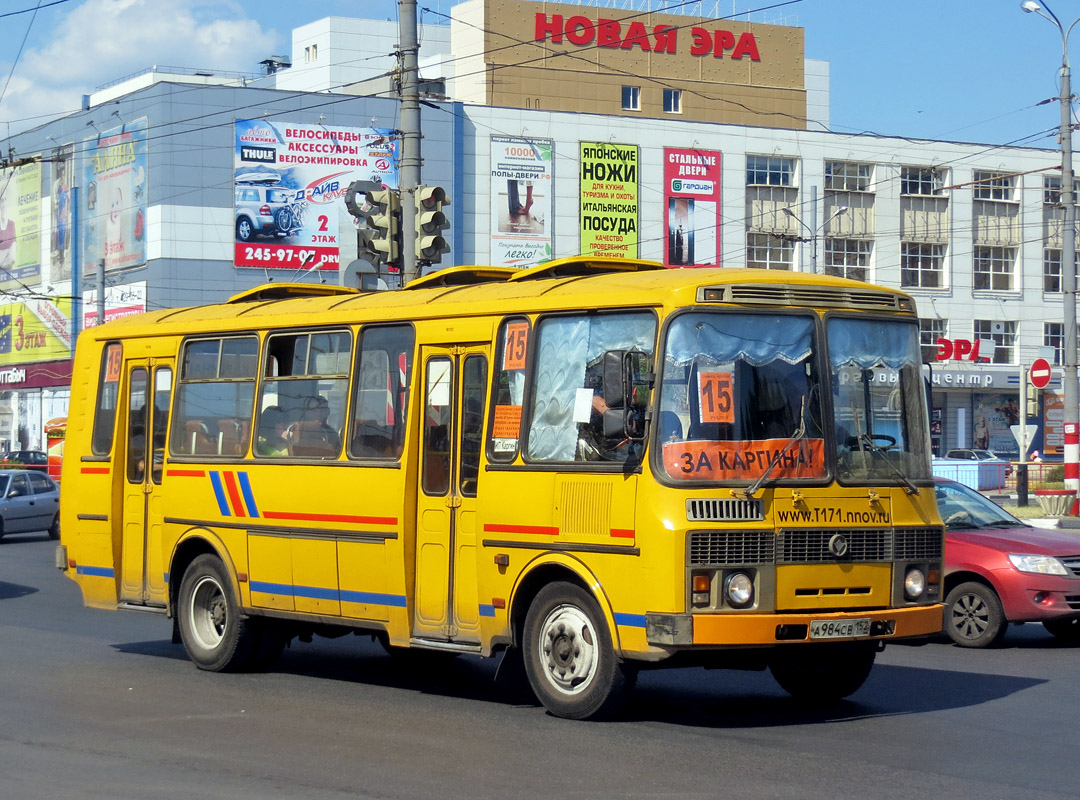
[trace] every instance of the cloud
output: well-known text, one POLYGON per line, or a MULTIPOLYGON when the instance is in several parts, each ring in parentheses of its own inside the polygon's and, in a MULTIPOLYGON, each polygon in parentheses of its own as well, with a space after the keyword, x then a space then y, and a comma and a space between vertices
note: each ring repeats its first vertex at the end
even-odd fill
MULTIPOLYGON (((0 107, 0 121, 13 121, 12 131, 34 126, 40 120, 26 120, 39 115, 62 114, 79 108, 80 97, 108 83, 156 65, 256 73, 259 61, 289 45, 282 36, 247 17, 240 4, 226 0, 170 0, 90 0, 57 14, 39 14, 30 38, 42 33, 36 26, 52 24, 50 33, 35 46, 26 47, 0 107)), ((5 79, 12 65, 1 65, 5 79)))

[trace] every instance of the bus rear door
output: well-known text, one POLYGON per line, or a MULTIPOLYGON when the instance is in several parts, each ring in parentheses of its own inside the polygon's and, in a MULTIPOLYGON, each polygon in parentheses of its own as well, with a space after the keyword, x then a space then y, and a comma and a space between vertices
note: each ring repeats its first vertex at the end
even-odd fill
POLYGON ((128 362, 126 435, 121 439, 126 442, 123 471, 123 526, 121 546, 121 602, 133 605, 166 606, 167 596, 162 548, 163 496, 161 489, 174 363, 172 358, 148 358, 128 362))
POLYGON ((416 525, 416 552, 415 609, 412 632, 413 638, 473 644, 481 642, 476 568, 478 551, 476 502, 487 378, 487 345, 423 347, 424 393, 416 525))

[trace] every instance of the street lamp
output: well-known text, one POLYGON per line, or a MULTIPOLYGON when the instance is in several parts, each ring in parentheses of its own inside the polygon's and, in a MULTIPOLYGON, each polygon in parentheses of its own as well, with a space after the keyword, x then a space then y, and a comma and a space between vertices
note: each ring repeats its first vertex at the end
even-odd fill
POLYGON ((812 245, 811 257, 812 263, 812 272, 816 274, 818 270, 818 238, 830 222, 834 220, 849 210, 849 206, 840 206, 833 214, 826 219, 816 231, 804 222, 788 207, 782 208, 783 213, 794 220, 808 232, 809 237, 784 237, 790 238, 794 241, 805 242, 809 241, 812 245))
POLYGON ((1080 488, 1080 411, 1078 407, 1077 336, 1076 304, 1077 294, 1074 183, 1072 163, 1071 84, 1071 73, 1068 55, 1068 40, 1072 30, 1080 19, 1075 20, 1066 29, 1051 9, 1030 0, 1020 4, 1023 11, 1036 14, 1053 23, 1059 30, 1062 40, 1061 86, 1060 93, 1061 118, 1059 135, 1062 153, 1061 200, 1065 209, 1062 237, 1062 286, 1064 309, 1064 467, 1066 488, 1076 493, 1080 488))

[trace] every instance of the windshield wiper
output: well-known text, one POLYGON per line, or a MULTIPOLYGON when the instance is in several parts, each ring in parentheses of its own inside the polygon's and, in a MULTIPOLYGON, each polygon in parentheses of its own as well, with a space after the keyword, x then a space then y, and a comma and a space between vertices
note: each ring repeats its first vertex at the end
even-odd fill
POLYGON ((806 395, 801 397, 800 419, 798 427, 775 458, 770 463, 761 476, 748 487, 741 492, 746 499, 751 499, 766 481, 787 452, 806 435, 805 413, 807 400, 806 395))
POLYGON ((886 454, 887 448, 874 443, 873 439, 868 433, 861 433, 857 438, 862 450, 867 449, 878 455, 881 459, 897 477, 903 485, 907 494, 911 495, 915 495, 919 494, 919 490, 910 479, 901 472, 889 459, 886 454))

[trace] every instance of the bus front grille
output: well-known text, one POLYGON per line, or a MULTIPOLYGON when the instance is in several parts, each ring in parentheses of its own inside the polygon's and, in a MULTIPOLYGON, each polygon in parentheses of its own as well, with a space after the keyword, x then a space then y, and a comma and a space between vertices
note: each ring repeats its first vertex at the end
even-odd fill
POLYGON ((785 529, 778 532, 776 564, 802 563, 861 562, 887 562, 892 560, 892 529, 785 529))
POLYGON ((896 528, 894 535, 894 558, 898 560, 941 560, 943 551, 943 537, 940 528, 896 528))
POLYGON ((775 538, 772 531, 692 531, 689 535, 689 565, 694 566, 738 566, 752 564, 768 564, 774 562, 774 544, 775 538))
POLYGON ((739 522, 760 521, 764 519, 764 505, 760 499, 746 498, 719 498, 715 499, 686 499, 686 508, 687 520, 693 522, 707 521, 722 522, 739 522))

